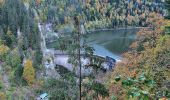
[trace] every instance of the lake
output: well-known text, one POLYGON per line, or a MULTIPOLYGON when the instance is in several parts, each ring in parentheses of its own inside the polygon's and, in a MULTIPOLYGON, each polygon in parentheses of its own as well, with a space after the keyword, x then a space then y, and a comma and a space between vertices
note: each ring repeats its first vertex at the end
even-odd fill
POLYGON ((115 30, 107 31, 102 31, 90 33, 87 35, 88 39, 87 37, 88 44, 94 48, 95 50, 95 54, 103 56, 103 57, 108 56, 113 58, 117 60, 121 60, 121 54, 127 51, 128 51, 129 47, 132 43, 133 42, 135 41, 136 37, 136 33, 137 33, 139 29, 119 29, 115 30))
MULTIPOLYGON (((108 56, 113 58, 117 60, 117 61, 121 60, 121 54, 127 51, 128 51, 130 45, 135 41, 136 37, 136 33, 137 33, 139 29, 135 29, 135 28, 133 29, 118 29, 106 31, 94 31, 96 32, 89 33, 86 35, 87 37, 86 39, 87 43, 95 49, 94 54, 99 55, 104 57, 108 56)), ((47 48, 60 48, 56 45, 58 45, 58 42, 56 41, 52 43, 48 43, 47 48)))

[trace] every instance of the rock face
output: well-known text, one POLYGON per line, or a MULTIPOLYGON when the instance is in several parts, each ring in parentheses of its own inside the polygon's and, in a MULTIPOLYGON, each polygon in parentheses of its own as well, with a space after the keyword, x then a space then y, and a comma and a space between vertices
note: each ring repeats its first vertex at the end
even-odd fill
POLYGON ((81 29, 80 32, 81 34, 85 34, 85 30, 84 25, 81 25, 80 28, 81 29))
POLYGON ((45 34, 42 33, 46 31, 42 29, 44 29, 43 25, 40 25, 40 23, 38 23, 38 27, 41 35, 41 48, 43 55, 43 60, 45 68, 50 69, 48 68, 53 69, 54 69, 55 65, 54 64, 54 59, 53 61, 54 57, 54 50, 48 49, 47 50, 45 38, 45 34))
POLYGON ((46 44, 45 35, 46 37, 46 30, 50 30, 45 26, 45 27, 39 23, 38 22, 38 26, 41 36, 41 50, 43 54, 43 64, 45 68, 45 76, 48 77, 56 78, 56 79, 60 78, 60 76, 56 70, 55 70, 54 55, 54 49, 47 49, 46 44))
MULTIPOLYGON (((78 76, 79 76, 79 72, 80 72, 79 66, 74 66, 73 64, 69 63, 68 64, 69 56, 69 55, 59 50, 55 50, 50 48, 51 49, 47 49, 46 45, 46 41, 45 39, 51 38, 47 36, 51 33, 52 34, 58 34, 54 32, 53 32, 51 28, 51 25, 49 24, 43 25, 42 26, 39 22, 38 27, 41 34, 41 48, 43 55, 43 65, 45 66, 46 70, 46 76, 50 76, 50 77, 54 75, 57 76, 54 74, 58 72, 56 71, 55 70, 56 65, 59 65, 59 67, 63 67, 67 69, 72 72, 73 72, 78 76)), ((81 58, 82 67, 81 70, 82 76, 87 76, 93 73, 94 71, 95 70, 91 67, 87 67, 89 68, 85 67, 85 66, 90 64, 90 62, 88 58, 84 59, 85 58, 81 58)), ((81 34, 84 34, 85 32, 84 26, 83 25, 79 26, 81 27, 81 34)), ((108 68, 107 64, 102 64, 103 68, 107 70, 108 68)))
POLYGON ((47 49, 44 53, 44 64, 47 69, 50 69, 48 68, 53 69, 54 69, 55 65, 54 64, 54 59, 53 61, 54 57, 54 53, 53 50, 51 50, 47 49))
MULTIPOLYGON (((68 64, 69 56, 67 55, 59 55, 55 56, 54 62, 56 65, 60 65, 60 68, 62 66, 69 70, 69 71, 74 72, 75 72, 76 75, 79 76, 79 70, 80 72, 79 67, 80 66, 75 66, 69 63, 68 64)), ((81 61, 82 65, 81 72, 82 72, 82 76, 87 76, 91 74, 93 70, 92 68, 85 68, 85 64, 86 66, 89 62, 89 60, 87 59, 83 59, 82 57, 81 61)))

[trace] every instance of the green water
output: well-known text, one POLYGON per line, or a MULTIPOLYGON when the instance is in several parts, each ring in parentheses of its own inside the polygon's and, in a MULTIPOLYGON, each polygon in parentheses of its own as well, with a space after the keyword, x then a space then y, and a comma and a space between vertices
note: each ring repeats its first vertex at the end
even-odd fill
POLYGON ((95 51, 95 54, 103 56, 109 56, 118 60, 122 59, 121 58, 121 54, 127 51, 128 51, 129 47, 132 43, 133 42, 134 42, 136 38, 136 34, 138 31, 138 29, 122 29, 120 30, 104 31, 96 32, 87 34, 89 35, 86 36, 88 36, 87 40, 89 45, 93 47, 94 47, 95 51))
MULTIPOLYGON (((128 51, 129 47, 132 43, 133 42, 135 41, 136 37, 136 33, 137 33, 139 29, 116 29, 118 30, 106 31, 102 31, 90 33, 86 35, 87 37, 86 39, 87 43, 95 49, 95 52, 93 52, 97 55, 104 56, 102 57, 108 56, 116 59, 117 60, 121 60, 121 54, 127 51, 128 51)), ((48 43, 47 48, 57 48, 55 49, 60 48, 56 45, 58 45, 58 41, 52 43, 48 43)))

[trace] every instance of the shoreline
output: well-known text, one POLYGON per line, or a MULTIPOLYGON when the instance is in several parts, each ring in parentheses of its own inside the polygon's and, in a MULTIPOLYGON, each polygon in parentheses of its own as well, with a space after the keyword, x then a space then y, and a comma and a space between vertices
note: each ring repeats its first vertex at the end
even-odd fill
POLYGON ((103 31, 107 31, 120 30, 124 30, 128 29, 126 30, 133 29, 149 29, 153 27, 128 27, 122 28, 124 27, 120 28, 111 28, 97 29, 87 31, 86 29, 86 34, 89 34, 94 32, 103 31))

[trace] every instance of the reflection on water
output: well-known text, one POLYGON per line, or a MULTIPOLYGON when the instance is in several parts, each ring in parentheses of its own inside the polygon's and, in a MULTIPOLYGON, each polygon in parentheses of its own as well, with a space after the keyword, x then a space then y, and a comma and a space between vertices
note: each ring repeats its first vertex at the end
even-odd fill
MULTIPOLYGON (((96 32, 87 34, 87 38, 86 40, 90 46, 92 46, 95 50, 95 54, 99 55, 104 57, 107 56, 114 58, 117 60, 119 60, 121 59, 121 55, 122 53, 127 51, 132 42, 135 41, 136 37, 136 33, 138 32, 138 29, 119 29, 121 30, 104 31, 96 32)), ((48 43, 47 48, 54 48, 59 49, 58 44, 59 46, 58 42, 59 43, 58 41, 54 41, 56 42, 48 43)))
POLYGON ((95 51, 95 55, 96 54, 106 57, 104 56, 109 56, 114 58, 118 60, 122 59, 121 58, 120 55, 124 52, 126 52, 131 44, 136 38, 136 31, 137 33, 138 29, 122 29, 124 30, 120 29, 122 30, 105 31, 96 32, 88 34, 87 36, 88 36, 87 40, 90 46, 94 47, 95 51))

